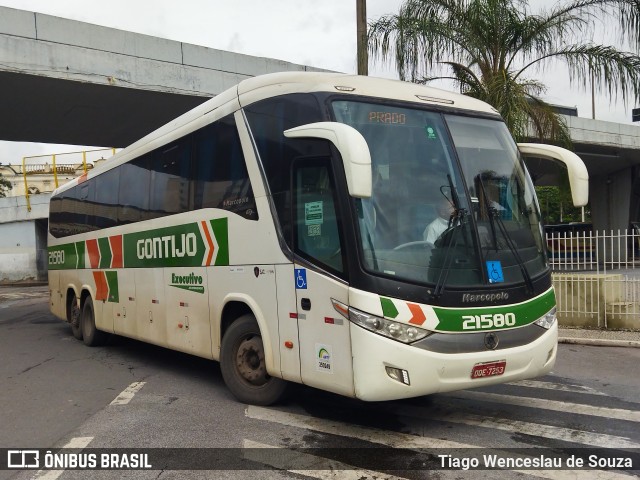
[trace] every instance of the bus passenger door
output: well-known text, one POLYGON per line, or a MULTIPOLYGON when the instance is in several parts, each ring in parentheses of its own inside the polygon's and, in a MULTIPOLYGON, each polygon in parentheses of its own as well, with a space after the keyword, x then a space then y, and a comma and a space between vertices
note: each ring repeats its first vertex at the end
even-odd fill
POLYGON ((350 337, 348 321, 333 308, 332 299, 348 305, 348 283, 339 278, 344 271, 343 252, 330 161, 328 156, 314 159, 304 158, 294 161, 293 174, 293 240, 295 252, 315 267, 308 268, 306 264, 296 263, 292 280, 296 291, 301 373, 303 383, 347 396, 354 396, 352 360, 350 337))
POLYGON ((278 329, 281 372, 284 379, 298 383, 302 382, 300 371, 300 349, 298 327, 298 315, 296 306, 297 300, 294 287, 294 264, 284 264, 282 265, 275 265, 276 277, 277 306, 278 316, 278 329))

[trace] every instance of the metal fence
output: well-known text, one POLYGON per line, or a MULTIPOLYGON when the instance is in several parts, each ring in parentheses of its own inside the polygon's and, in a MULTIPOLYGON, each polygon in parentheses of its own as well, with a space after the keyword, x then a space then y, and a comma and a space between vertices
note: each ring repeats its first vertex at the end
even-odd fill
POLYGON ((640 267, 640 231, 635 228, 627 230, 592 232, 552 232, 546 233, 546 240, 551 266, 554 271, 590 271, 605 272, 609 270, 632 269, 640 267))
POLYGON ((558 315, 562 325, 588 325, 607 328, 629 328, 640 329, 640 238, 639 229, 634 229, 603 232, 548 232, 546 238, 558 306, 558 315))

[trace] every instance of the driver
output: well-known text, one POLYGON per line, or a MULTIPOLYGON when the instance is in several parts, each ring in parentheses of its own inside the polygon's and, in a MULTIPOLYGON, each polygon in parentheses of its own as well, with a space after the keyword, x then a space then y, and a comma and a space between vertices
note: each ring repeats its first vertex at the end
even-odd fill
POLYGON ((436 207, 439 216, 430 223, 428 224, 423 233, 423 237, 424 241, 433 246, 435 242, 449 226, 450 220, 455 210, 453 206, 447 198, 444 195, 436 207))

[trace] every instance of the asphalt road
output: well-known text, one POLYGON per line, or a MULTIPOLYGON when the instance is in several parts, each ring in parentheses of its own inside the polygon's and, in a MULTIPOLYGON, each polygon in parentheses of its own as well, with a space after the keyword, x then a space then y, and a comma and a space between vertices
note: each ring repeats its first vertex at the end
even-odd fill
MULTIPOLYGON (((534 453, 517 449, 547 447, 538 451, 552 456, 566 448, 609 447, 640 456, 640 349, 570 345, 560 345, 557 365, 553 373, 538 380, 394 402, 366 403, 294 385, 284 403, 268 408, 249 406, 236 402, 223 384, 218 364, 127 339, 115 337, 106 347, 88 348, 73 338, 67 325, 50 315, 46 287, 0 291, 0 449, 72 447, 103 448, 211 448, 200 455, 219 456, 240 452, 245 464, 229 462, 209 471, 159 470, 117 471, 0 471, 0 479, 153 478, 422 478, 565 478, 570 474, 589 479, 593 472, 547 471, 519 469, 512 471, 484 471, 438 470, 437 451, 464 459, 468 448, 482 447, 481 452, 497 452, 503 456, 534 453), (266 455, 264 447, 280 447, 275 455, 266 455), (403 465, 402 471, 381 471, 391 465, 403 465), (280 453, 296 451, 292 461, 280 453)), ((628 472, 606 469, 597 473, 597 478, 632 478, 628 472)))

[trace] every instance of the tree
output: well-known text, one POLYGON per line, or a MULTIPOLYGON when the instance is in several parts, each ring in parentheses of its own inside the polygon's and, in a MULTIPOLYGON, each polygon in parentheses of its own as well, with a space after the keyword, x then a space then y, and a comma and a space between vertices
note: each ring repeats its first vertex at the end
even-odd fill
POLYGON ((12 189, 12 185, 10 181, 3 177, 2 173, 0 173, 0 198, 5 197, 8 190, 12 189))
MULTIPOLYGON (((582 216, 581 208, 573 206, 570 192, 568 189, 556 186, 536 186, 535 188, 542 216, 542 220, 545 225, 572 222, 581 222, 582 216)), ((589 206, 585 206, 585 222, 590 223, 591 219, 589 206)))
POLYGON ((424 83, 437 79, 451 79, 463 93, 491 104, 501 114, 514 137, 519 141, 530 136, 563 144, 570 144, 568 128, 560 116, 540 97, 547 89, 538 79, 526 77, 531 73, 560 62, 568 68, 571 85, 585 89, 593 78, 597 92, 606 92, 613 98, 619 94, 623 100, 640 99, 640 56, 635 53, 592 43, 590 39, 597 19, 606 20, 610 30, 617 26, 619 38, 636 51, 640 48, 640 0, 560 0, 553 9, 530 13, 529 0, 408 0, 401 6, 398 14, 385 16, 369 24, 369 48, 374 58, 394 62, 401 79, 424 83))

